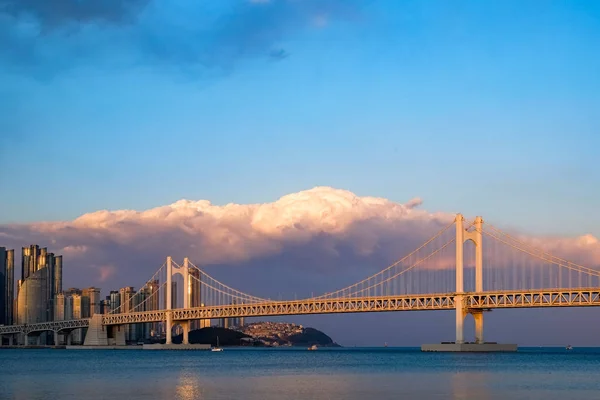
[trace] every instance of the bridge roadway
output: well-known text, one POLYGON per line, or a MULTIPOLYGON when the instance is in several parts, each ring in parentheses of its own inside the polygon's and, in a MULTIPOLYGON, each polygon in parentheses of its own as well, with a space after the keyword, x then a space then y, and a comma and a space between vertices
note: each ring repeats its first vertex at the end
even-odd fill
MULTIPOLYGON (((439 294, 407 295, 351 298, 311 299, 292 301, 275 301, 259 303, 212 306, 170 310, 173 322, 204 319, 297 315, 369 312, 444 310, 455 309, 456 292, 439 294)), ((475 292, 463 293, 465 307, 472 310, 483 309, 562 307, 575 307, 600 306, 600 288, 580 288, 576 289, 550 289, 521 291, 475 292)), ((66 331, 89 326, 90 319, 66 320, 24 325, 0 326, 0 334, 27 333, 45 331, 66 331)), ((103 325, 118 325, 166 321, 167 310, 157 310, 118 314, 103 315, 103 325)))

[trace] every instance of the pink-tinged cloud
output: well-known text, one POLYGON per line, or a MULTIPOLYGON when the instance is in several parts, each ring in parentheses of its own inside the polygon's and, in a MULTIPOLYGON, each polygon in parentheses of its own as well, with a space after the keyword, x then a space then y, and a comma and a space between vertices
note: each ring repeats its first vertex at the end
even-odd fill
POLYGON ((99 272, 99 281, 102 283, 106 282, 110 278, 114 276, 116 272, 116 268, 114 266, 110 265, 102 265, 104 266, 100 266, 97 268, 99 272))
MULTIPOLYGON (((418 198, 401 203, 378 197, 360 197, 348 191, 325 187, 316 188, 284 196, 272 203, 212 205, 208 200, 181 200, 173 204, 142 211, 127 210, 101 211, 86 214, 72 221, 0 226, 1 245, 17 248, 32 243, 49 246, 50 250, 64 255, 65 284, 92 285, 102 282, 106 290, 128 285, 139 286, 155 272, 168 254, 179 260, 188 257, 196 264, 229 271, 229 267, 242 267, 260 277, 262 288, 244 288, 256 295, 261 295, 275 285, 297 289, 301 284, 315 285, 302 290, 328 291, 337 289, 378 271, 416 248, 454 219, 454 213, 429 212, 420 208, 422 200, 418 198)), ((554 238, 520 237, 554 254, 591 267, 600 266, 600 244, 597 238, 587 235, 576 238, 554 238)), ((441 265, 452 265, 452 254, 443 254, 441 265)), ((229 273, 233 281, 238 273, 229 273)))
POLYGON ((87 246, 83 245, 75 246, 71 245, 67 245, 69 246, 64 247, 59 253, 66 256, 76 255, 80 255, 85 253, 88 249, 87 246))

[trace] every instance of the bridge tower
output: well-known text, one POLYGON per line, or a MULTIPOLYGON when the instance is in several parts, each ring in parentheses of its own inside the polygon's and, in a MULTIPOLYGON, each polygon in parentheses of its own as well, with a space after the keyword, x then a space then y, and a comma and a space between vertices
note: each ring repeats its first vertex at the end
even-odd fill
POLYGON ((464 218, 462 214, 457 214, 455 219, 456 231, 456 295, 455 299, 456 319, 456 337, 455 344, 464 344, 464 319, 469 312, 473 315, 475 323, 475 340, 477 344, 483 344, 483 310, 468 310, 465 303, 464 292, 464 243, 470 240, 475 244, 475 292, 479 293, 483 292, 483 260, 482 237, 482 229, 483 219, 478 216, 474 222, 475 230, 469 232, 464 226, 464 218))
MULTIPOLYGON (((183 299, 183 308, 190 308, 189 299, 189 260, 186 256, 182 267, 178 268, 173 266, 172 257, 167 257, 166 270, 167 277, 166 298, 166 323, 165 327, 166 333, 166 344, 172 344, 172 330, 173 326, 172 313, 173 306, 172 301, 173 296, 172 289, 172 280, 173 276, 178 274, 183 277, 183 288, 184 292, 183 299)), ((189 344, 188 338, 190 327, 190 321, 180 321, 179 323, 183 330, 183 337, 182 344, 189 344)))

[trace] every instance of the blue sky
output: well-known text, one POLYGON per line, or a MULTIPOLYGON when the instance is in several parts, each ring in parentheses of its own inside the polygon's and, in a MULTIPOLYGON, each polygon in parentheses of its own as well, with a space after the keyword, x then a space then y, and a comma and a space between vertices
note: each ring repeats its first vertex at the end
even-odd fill
POLYGON ((0 222, 69 219, 95 209, 148 208, 183 198, 206 198, 216 203, 269 201, 288 193, 323 184, 401 201, 420 195, 429 209, 482 214, 495 221, 524 225, 536 232, 600 234, 595 210, 600 172, 594 157, 598 143, 600 96, 600 5, 594 1, 474 1, 332 2, 329 14, 307 7, 304 14, 282 2, 251 4, 179 1, 169 3, 150 1, 123 24, 92 20, 88 23, 56 22, 37 38, 30 32, 39 20, 19 14, 17 19, 30 21, 27 29, 20 27, 22 42, 13 36, 11 45, 34 55, 28 58, 3 57, 0 79, 6 111, 0 121, 6 137, 3 141, 2 181, 7 194, 0 212, 0 222), (270 53, 280 51, 287 56, 276 62, 270 53))
MULTIPOLYGON (((600 145, 600 5, 598 1, 485 1, 281 0, 261 1, 118 0, 102 3, 67 1, 64 8, 48 7, 47 0, 0 0, 0 161, 1 188, 0 234, 13 235, 8 245, 18 248, 23 240, 49 245, 51 234, 31 228, 17 229, 6 224, 69 220, 96 210, 146 209, 169 204, 181 199, 208 199, 215 204, 272 202, 284 195, 319 186, 347 189, 359 196, 377 196, 401 203, 420 196, 427 211, 479 215, 497 225, 516 227, 531 234, 600 235, 598 149, 600 145)), ((162 263, 163 252, 183 248, 181 243, 167 243, 173 231, 141 229, 121 244, 112 229, 98 235, 66 229, 55 237, 65 253, 65 285, 89 286, 100 271, 116 274, 102 284, 103 292, 125 285, 140 286, 139 277, 162 263)), ((278 278, 284 290, 297 290, 293 280, 340 286, 341 280, 326 280, 313 271, 294 270, 312 250, 293 248, 247 262, 249 267, 290 265, 286 275, 278 278)), ((366 343, 362 332, 349 333, 355 324, 382 324, 390 332, 406 323, 396 317, 351 315, 332 319, 317 317, 309 320, 349 343, 366 343)), ((582 318, 584 312, 533 313, 535 318, 523 317, 530 335, 512 339, 506 321, 525 312, 489 319, 500 338, 532 343, 566 318, 582 318)), ((443 326, 452 335, 452 314, 433 322, 427 314, 416 314, 411 321, 443 326)), ((350 253, 338 259, 323 258, 340 268, 367 261, 350 253)), ((387 254, 369 260, 369 274, 382 266, 387 254)), ((594 343, 594 331, 580 330, 580 341, 594 343)), ((394 249, 386 233, 371 235, 394 249)), ((548 340, 568 340, 566 332, 556 332, 548 340)), ((423 332, 416 327, 410 338, 417 344, 423 332)), ((266 287, 241 288, 260 295, 266 287)), ((253 274, 251 269, 238 275, 242 281, 253 274)), ((407 245, 426 237, 419 232, 407 245)), ((374 340, 392 342, 383 333, 374 340)), ((200 238, 183 237, 186 245, 200 238)))

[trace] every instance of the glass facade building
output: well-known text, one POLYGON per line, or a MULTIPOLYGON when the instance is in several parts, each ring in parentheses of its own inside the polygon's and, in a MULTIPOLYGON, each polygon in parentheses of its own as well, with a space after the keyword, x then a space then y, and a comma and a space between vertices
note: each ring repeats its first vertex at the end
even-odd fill
POLYGON ((8 250, 4 247, 0 247, 0 324, 9 325, 13 324, 14 296, 14 250, 8 250))
POLYGON ((42 268, 29 275, 25 280, 21 282, 17 299, 17 324, 30 324, 49 321, 53 318, 49 297, 48 288, 49 272, 47 268, 42 268))
POLYGON ((19 282, 19 287, 17 295, 17 324, 25 323, 44 322, 53 320, 56 314, 54 304, 57 295, 62 292, 62 256, 56 256, 52 253, 48 253, 47 248, 41 248, 37 245, 30 245, 32 246, 22 248, 21 270, 22 278, 19 282))

